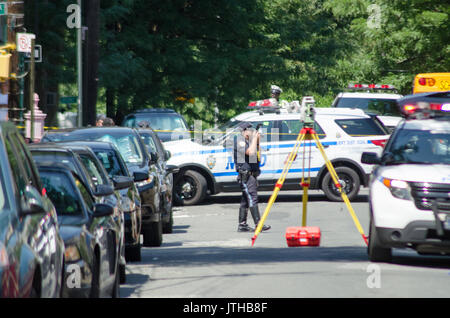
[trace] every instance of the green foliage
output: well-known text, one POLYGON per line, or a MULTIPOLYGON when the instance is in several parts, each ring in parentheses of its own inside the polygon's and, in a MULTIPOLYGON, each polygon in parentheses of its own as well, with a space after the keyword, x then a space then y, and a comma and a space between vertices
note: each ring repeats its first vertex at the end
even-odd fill
MULTIPOLYGON (((448 29, 450 6, 441 1, 421 0, 229 0, 199 1, 187 0, 101 0, 100 64, 99 69, 99 107, 109 112, 125 114, 136 109, 148 107, 171 107, 185 115, 191 123, 198 118, 212 125, 215 105, 220 109, 219 121, 223 121, 245 110, 249 101, 270 97, 270 84, 278 84, 284 91, 282 98, 290 100, 313 94, 319 107, 328 107, 336 96, 349 82, 382 83, 395 84, 403 94, 411 92, 412 79, 417 73, 447 71, 450 67, 450 33, 448 29)), ((72 90, 75 82, 75 32, 65 27, 66 7, 71 1, 39 1, 41 38, 48 61, 41 66, 51 74, 51 80, 65 85, 66 90, 72 90)))

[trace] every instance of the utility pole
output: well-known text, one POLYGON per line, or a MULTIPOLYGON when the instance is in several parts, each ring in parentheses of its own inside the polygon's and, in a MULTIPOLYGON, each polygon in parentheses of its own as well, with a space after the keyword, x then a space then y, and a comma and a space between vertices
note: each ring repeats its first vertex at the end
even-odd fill
POLYGON ((29 86, 30 90, 29 94, 30 115, 31 113, 30 122, 30 140, 34 142, 34 132, 35 118, 34 113, 35 109, 34 104, 35 79, 35 41, 34 37, 31 41, 31 47, 30 68, 30 72, 29 76, 30 81, 29 86))
POLYGON ((82 13, 81 15, 82 9, 82 0, 78 0, 79 14, 78 16, 79 22, 77 30, 77 62, 78 84, 78 127, 83 127, 83 113, 82 109, 83 91, 82 87, 83 87, 82 61, 82 20, 81 22, 82 13))

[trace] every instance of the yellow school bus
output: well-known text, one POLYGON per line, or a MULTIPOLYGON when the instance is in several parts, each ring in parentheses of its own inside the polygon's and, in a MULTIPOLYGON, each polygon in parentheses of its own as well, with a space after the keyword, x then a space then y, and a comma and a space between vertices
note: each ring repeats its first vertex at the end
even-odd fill
POLYGON ((450 72, 446 73, 427 73, 417 74, 415 77, 413 87, 413 94, 420 93, 429 92, 450 91, 450 72))

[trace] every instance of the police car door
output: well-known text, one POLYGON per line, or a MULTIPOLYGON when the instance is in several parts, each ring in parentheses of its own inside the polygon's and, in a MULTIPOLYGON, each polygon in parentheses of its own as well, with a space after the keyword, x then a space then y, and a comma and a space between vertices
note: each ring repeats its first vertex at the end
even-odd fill
POLYGON ((271 153, 270 151, 272 143, 272 131, 275 126, 275 121, 251 121, 254 128, 260 126, 261 135, 260 144, 260 164, 261 174, 258 178, 260 185, 264 185, 268 182, 270 186, 275 184, 273 181, 275 168, 273 160, 270 159, 271 153), (267 182, 263 181, 266 180, 267 182))
MULTIPOLYGON (((298 151, 294 161, 292 164, 283 186, 284 189, 291 188, 298 188, 302 177, 304 171, 305 179, 309 172, 312 179, 316 176, 323 165, 324 161, 322 156, 314 141, 306 140, 302 144, 298 151), (306 145, 305 151, 307 159, 303 161, 303 153, 304 149, 303 145, 306 145), (311 149, 311 158, 309 161, 309 153, 311 149)), ((278 179, 280 177, 288 158, 293 149, 300 131, 303 127, 301 122, 297 119, 283 119, 278 122, 279 136, 279 140, 278 145, 273 143, 272 157, 277 166, 274 177, 278 179)), ((328 144, 324 142, 326 137, 323 130, 316 122, 313 127, 325 148, 328 144)))

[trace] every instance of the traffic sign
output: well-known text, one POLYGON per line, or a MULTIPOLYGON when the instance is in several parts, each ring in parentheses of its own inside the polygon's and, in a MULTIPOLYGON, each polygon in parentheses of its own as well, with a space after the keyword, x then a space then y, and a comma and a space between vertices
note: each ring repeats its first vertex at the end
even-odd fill
POLYGON ((35 35, 30 33, 17 33, 16 42, 17 40, 17 50, 18 52, 27 53, 31 53, 31 40, 34 39, 35 39, 35 35))
MULTIPOLYGON (((35 45, 35 51, 34 58, 36 63, 38 63, 42 62, 42 46, 40 45, 35 45)), ((31 56, 31 52, 27 53, 25 53, 25 62, 30 62, 31 56)))
POLYGON ((6 2, 2 2, 1 4, 0 2, 0 16, 3 16, 8 14, 8 9, 7 4, 6 2))
POLYGON ((78 102, 78 97, 76 96, 69 96, 65 97, 60 97, 60 103, 63 104, 74 104, 78 102))

